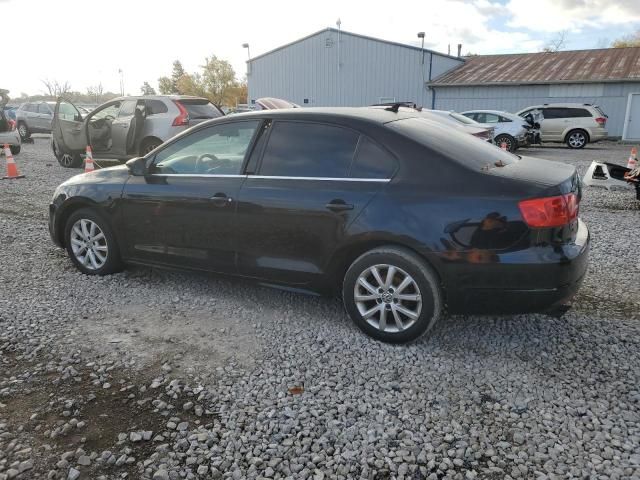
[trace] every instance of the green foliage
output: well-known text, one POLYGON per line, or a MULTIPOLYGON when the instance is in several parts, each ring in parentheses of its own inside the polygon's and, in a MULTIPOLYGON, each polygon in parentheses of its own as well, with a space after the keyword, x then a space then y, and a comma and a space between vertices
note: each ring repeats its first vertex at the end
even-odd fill
POLYGON ((146 81, 145 81, 141 87, 141 91, 142 95, 156 95, 156 92, 154 88, 146 81))
POLYGON ((638 47, 640 47, 640 29, 634 34, 626 35, 614 41, 611 46, 614 48, 638 47))

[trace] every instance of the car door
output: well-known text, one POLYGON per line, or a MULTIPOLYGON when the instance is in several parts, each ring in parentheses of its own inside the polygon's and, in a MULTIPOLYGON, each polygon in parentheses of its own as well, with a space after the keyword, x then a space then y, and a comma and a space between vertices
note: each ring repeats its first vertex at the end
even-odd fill
POLYGON ((252 168, 253 156, 247 171, 248 175, 240 191, 237 216, 237 239, 238 273, 271 282, 304 285, 319 279, 323 275, 336 248, 345 240, 347 229, 363 208, 384 185, 392 173, 387 172, 380 178, 362 178, 350 174, 357 149, 362 149, 365 155, 382 149, 355 131, 346 127, 324 123, 276 120, 268 129, 262 156, 257 169, 252 168))
POLYGON ((47 132, 51 129, 52 112, 48 104, 43 102, 37 105, 37 114, 35 115, 34 124, 38 131, 47 132))
POLYGON ((562 133, 565 128, 567 112, 567 108, 551 107, 546 107, 542 109, 543 117, 541 124, 541 133, 542 141, 548 141, 557 142, 563 140, 562 133))
POLYGON ((71 103, 60 98, 57 102, 54 111, 52 125, 52 135, 55 143, 60 152, 69 154, 80 153, 85 150, 87 143, 87 137, 82 116, 77 108, 71 103))
POLYGON ((222 273, 234 273, 236 268, 235 253, 235 218, 239 188, 246 177, 242 174, 243 164, 261 120, 245 120, 210 125, 176 138, 148 159, 148 173, 144 176, 132 176, 124 187, 122 201, 122 225, 125 236, 124 256, 133 261, 191 268, 222 273))
POLYGON ((114 157, 127 157, 128 153, 134 151, 137 141, 139 132, 141 131, 144 120, 140 109, 136 108, 138 102, 137 98, 123 101, 116 117, 111 124, 111 136, 112 144, 110 152, 114 157))

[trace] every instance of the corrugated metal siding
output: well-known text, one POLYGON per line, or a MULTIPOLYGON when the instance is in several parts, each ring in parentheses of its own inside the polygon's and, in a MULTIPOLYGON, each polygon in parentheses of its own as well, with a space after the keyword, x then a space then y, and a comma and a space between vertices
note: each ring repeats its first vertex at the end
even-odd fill
MULTIPOLYGON (((248 76, 249 99, 255 99, 262 97, 277 97, 286 99, 304 106, 361 106, 379 102, 381 97, 392 97, 399 101, 414 101, 419 105, 431 106, 431 92, 425 88, 424 81, 428 83, 430 52, 425 52, 423 65, 421 51, 411 48, 337 32, 332 30, 327 30, 251 61, 251 72, 248 76), (341 65, 338 70, 338 50, 340 50, 341 65), (342 38, 338 49, 338 35, 342 38), (308 99, 309 103, 304 105, 304 99, 308 99), (331 47, 327 48, 327 42, 331 43, 331 47)), ((432 79, 461 64, 461 60, 433 54, 432 79)))
POLYGON ((589 103, 599 105, 608 116, 607 129, 610 135, 618 137, 622 135, 626 107, 629 93, 640 93, 640 82, 634 83, 625 82, 608 84, 576 84, 562 85, 562 92, 554 85, 488 86, 466 87, 462 86, 448 87, 441 86, 436 88, 436 100, 435 105, 437 109, 461 111, 476 109, 492 109, 516 112, 528 106, 549 103, 589 103), (565 95, 556 96, 561 93, 565 95))

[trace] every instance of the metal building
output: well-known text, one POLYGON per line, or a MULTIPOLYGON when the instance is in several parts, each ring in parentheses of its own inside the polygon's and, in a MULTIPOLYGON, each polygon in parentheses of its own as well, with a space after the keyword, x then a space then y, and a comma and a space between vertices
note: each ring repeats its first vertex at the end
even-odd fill
POLYGON ((463 63, 462 59, 418 47, 377 39, 332 28, 328 28, 248 60, 247 68, 248 90, 250 102, 262 97, 276 97, 286 99, 302 106, 361 106, 394 101, 412 101, 419 105, 432 106, 432 93, 426 86, 432 80, 463 63))
POLYGON ((549 103, 587 103, 599 105, 608 116, 607 129, 610 136, 633 140, 640 140, 640 47, 628 48, 571 51, 548 53, 489 55, 467 57, 463 65, 428 83, 435 96, 434 108, 447 110, 492 109, 516 112, 528 106, 549 103))

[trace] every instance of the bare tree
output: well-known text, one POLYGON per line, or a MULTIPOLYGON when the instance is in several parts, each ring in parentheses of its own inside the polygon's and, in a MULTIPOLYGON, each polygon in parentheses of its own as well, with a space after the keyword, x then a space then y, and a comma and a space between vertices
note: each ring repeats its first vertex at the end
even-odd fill
POLYGON ((563 30, 556 33, 547 43, 544 47, 542 51, 545 52, 557 52, 564 49, 567 43, 567 38, 568 30, 563 30))
POLYGON ((67 80, 63 83, 53 80, 45 79, 41 81, 46 86, 46 94, 52 97, 56 97, 63 96, 71 92, 71 86, 67 80))

